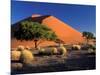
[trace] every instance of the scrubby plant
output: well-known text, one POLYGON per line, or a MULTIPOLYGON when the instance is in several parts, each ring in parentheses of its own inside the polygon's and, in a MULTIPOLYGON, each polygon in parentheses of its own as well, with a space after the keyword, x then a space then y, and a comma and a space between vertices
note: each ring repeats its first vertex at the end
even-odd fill
POLYGON ((50 55, 57 54, 58 53, 57 48, 53 47, 52 48, 48 48, 47 50, 43 48, 39 49, 39 54, 42 55, 50 55))
POLYGON ((57 54, 58 52, 57 48, 53 47, 52 49, 51 47, 51 53, 53 54, 57 54))
POLYGON ((93 53, 94 51, 94 50, 90 48, 91 49, 88 49, 89 54, 90 53, 93 53))
POLYGON ((60 47, 60 53, 62 56, 66 56, 67 54, 67 49, 64 47, 60 47))
POLYGON ((40 48, 39 50, 39 54, 44 54, 45 53, 45 49, 44 48, 40 48))
POLYGON ((46 49, 42 48, 39 50, 39 54, 42 55, 52 55, 53 54, 51 49, 46 49))
POLYGON ((94 45, 89 45, 89 48, 95 50, 96 48, 96 46, 94 45))
POLYGON ((24 63, 25 64, 31 64, 34 59, 34 57, 31 51, 27 50, 22 50, 21 53, 20 61, 24 63))
POLYGON ((81 48, 81 46, 79 45, 72 45, 72 49, 76 50, 80 50, 81 48))
POLYGON ((91 49, 96 50, 96 46, 95 45, 85 44, 87 45, 83 45, 81 49, 83 50, 87 50, 91 49))
POLYGON ((14 61, 19 60, 21 55, 21 52, 19 51, 13 50, 15 51, 11 51, 11 60, 14 61))
POLYGON ((24 66, 23 65, 22 63, 11 63, 11 69, 16 70, 16 69, 20 69, 24 66))
POLYGON ((17 47, 18 52, 19 51, 21 51, 25 49, 24 46, 20 45, 17 47))

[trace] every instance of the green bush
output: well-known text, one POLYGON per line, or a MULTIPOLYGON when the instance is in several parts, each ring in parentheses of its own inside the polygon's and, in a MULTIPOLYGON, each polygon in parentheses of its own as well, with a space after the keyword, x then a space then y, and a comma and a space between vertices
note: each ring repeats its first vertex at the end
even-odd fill
POLYGON ((45 49, 43 48, 39 48, 39 54, 41 55, 45 54, 45 49))
POLYGON ((90 50, 91 49, 96 50, 96 46, 94 45, 89 45, 90 50))

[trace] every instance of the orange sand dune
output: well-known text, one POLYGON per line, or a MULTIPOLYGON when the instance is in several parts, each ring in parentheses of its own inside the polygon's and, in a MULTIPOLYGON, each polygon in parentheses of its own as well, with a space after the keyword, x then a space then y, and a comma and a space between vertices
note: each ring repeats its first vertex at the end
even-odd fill
MULTIPOLYGON (((82 43, 83 42, 83 38, 81 33, 74 29, 75 28, 69 27, 71 26, 61 21, 55 17, 53 16, 48 15, 44 16, 36 15, 31 15, 33 16, 27 19, 30 19, 35 22, 39 22, 45 25, 46 25, 54 31, 59 38, 59 39, 63 41, 67 44, 71 44, 82 43)), ((13 39, 11 41, 11 47, 13 48, 19 46, 17 45, 21 45, 33 47, 34 46, 34 42, 32 41, 20 41, 13 39)), ((55 45, 56 43, 49 41, 45 41, 39 45, 42 46, 55 45)), ((26 18, 25 20, 27 20, 26 18)))
POLYGON ((71 43, 77 43, 82 42, 83 38, 81 33, 71 27, 67 24, 66 24, 63 22, 52 16, 49 17, 44 20, 43 19, 43 24, 45 24, 46 25, 54 31, 55 31, 58 37, 66 43, 70 44, 71 43))

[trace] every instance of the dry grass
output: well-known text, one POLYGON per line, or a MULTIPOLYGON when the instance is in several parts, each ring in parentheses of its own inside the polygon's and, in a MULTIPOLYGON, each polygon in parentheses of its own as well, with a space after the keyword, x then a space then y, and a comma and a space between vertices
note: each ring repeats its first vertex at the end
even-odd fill
POLYGON ((27 50, 23 50, 22 52, 21 50, 21 61, 26 64, 27 64, 31 63, 34 59, 34 57, 31 51, 27 50))
POLYGON ((67 54, 67 49, 66 48, 62 46, 61 48, 60 46, 60 51, 62 55, 62 56, 66 56, 67 54))
POLYGON ((53 54, 57 54, 58 52, 57 48, 53 47, 52 49, 51 47, 52 53, 53 54))
POLYGON ((81 49, 81 46, 79 45, 74 45, 73 44, 72 49, 79 50, 81 49))
POLYGON ((12 51, 11 52, 11 60, 19 60, 21 55, 21 52, 19 51, 14 51, 16 50, 12 51))

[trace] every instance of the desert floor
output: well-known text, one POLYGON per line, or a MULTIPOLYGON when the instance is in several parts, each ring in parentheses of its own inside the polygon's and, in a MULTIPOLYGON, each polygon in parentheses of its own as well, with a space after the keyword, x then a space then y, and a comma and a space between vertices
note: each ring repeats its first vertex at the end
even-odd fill
MULTIPOLYGON (((25 66, 21 69, 13 70, 12 68, 11 72, 12 71, 11 73, 12 75, 17 74, 33 73, 37 73, 50 72, 66 71, 70 71, 81 70, 92 70, 96 68, 95 66, 96 62, 95 53, 89 53, 85 50, 79 50, 81 51, 73 50, 72 51, 68 51, 68 55, 65 57, 60 56, 62 55, 49 55, 51 56, 45 55, 43 56, 35 55, 35 62, 34 60, 32 65, 25 66)), ((15 62, 10 62, 13 63, 15 62)))

